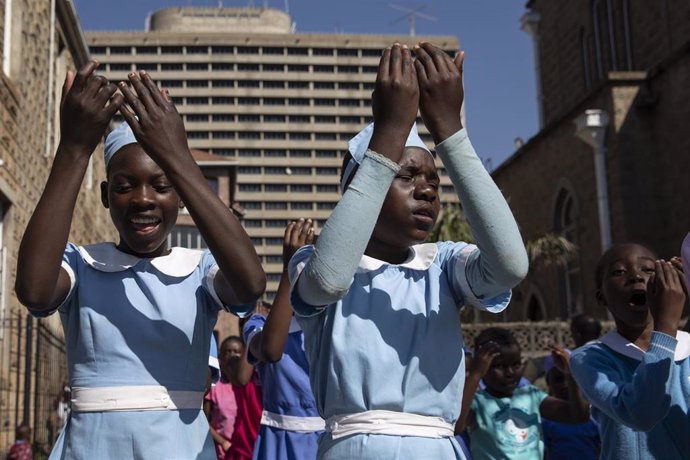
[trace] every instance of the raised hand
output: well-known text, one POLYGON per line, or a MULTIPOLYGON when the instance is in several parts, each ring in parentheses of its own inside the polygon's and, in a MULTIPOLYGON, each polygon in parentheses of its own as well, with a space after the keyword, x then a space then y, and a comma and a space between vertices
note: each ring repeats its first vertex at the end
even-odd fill
POLYGON ((290 260, 296 251, 303 246, 312 244, 314 239, 314 232, 312 220, 300 218, 298 221, 289 223, 284 233, 283 252, 283 264, 285 271, 290 260))
POLYGON ((374 131, 370 145, 372 149, 396 162, 402 157, 405 141, 416 118, 419 104, 419 91, 416 73, 412 60, 411 53, 407 46, 396 43, 390 48, 385 50, 380 60, 375 87, 372 97, 372 101, 374 124, 374 131))
POLYGON ((500 355, 499 347, 494 341, 490 341, 483 344, 476 350, 472 360, 472 364, 469 370, 470 373, 474 373, 482 377, 486 375, 490 368, 495 358, 500 355))
POLYGON ((79 70, 76 76, 69 70, 62 89, 60 122, 61 126, 61 144, 71 151, 81 155, 90 156, 100 141, 113 115, 120 107, 123 101, 122 94, 116 94, 117 87, 102 76, 93 74, 99 65, 97 61, 91 60, 79 70))
POLYGON ((165 166, 173 163, 178 159, 189 159, 190 155, 183 121, 169 95, 157 87, 148 73, 142 71, 138 74, 133 72, 128 75, 132 88, 131 90, 125 82, 120 82, 119 86, 130 109, 123 105, 121 112, 130 126, 137 139, 148 155, 152 157, 165 171, 165 166))
POLYGON ((571 374, 570 369, 570 354, 562 347, 558 345, 550 345, 551 354, 555 367, 565 375, 567 376, 571 374))
POLYGON ((424 42, 414 47, 416 57, 415 64, 420 92, 419 107, 422 117, 436 144, 441 142, 463 128, 460 113, 464 95, 462 76, 464 52, 460 52, 453 60, 442 50, 429 43, 424 42))
POLYGON ((677 332, 683 309, 686 297, 685 292, 683 276, 674 266, 671 262, 660 260, 655 262, 655 273, 653 278, 648 283, 648 289, 650 301, 650 309, 654 322, 654 329, 675 337, 677 332))

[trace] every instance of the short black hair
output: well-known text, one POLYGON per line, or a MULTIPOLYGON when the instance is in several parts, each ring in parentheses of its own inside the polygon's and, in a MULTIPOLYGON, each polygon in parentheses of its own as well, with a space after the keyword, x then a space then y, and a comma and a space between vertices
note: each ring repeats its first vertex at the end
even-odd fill
POLYGON ((601 336, 602 325, 600 321, 588 314, 581 313, 573 316, 570 321, 570 325, 571 331, 579 333, 584 336, 597 338, 601 336))
POLYGON ((232 335, 224 339, 221 343, 220 347, 221 349, 226 345, 224 344, 228 343, 232 341, 235 341, 239 343, 243 346, 244 346, 244 342, 242 338, 240 336, 232 335))
POLYGON ((612 253, 619 250, 624 247, 629 246, 638 246, 647 250, 656 258, 658 257, 654 251, 646 245, 634 242, 625 243, 619 244, 614 245, 603 253, 597 263, 595 271, 595 285, 597 290, 601 289, 603 281, 604 274, 604 270, 609 258, 612 253))
POLYGON ((475 339, 475 351, 483 345, 489 342, 494 342, 500 347, 507 347, 516 346, 520 348, 518 341, 510 330, 498 327, 489 327, 481 332, 475 339))

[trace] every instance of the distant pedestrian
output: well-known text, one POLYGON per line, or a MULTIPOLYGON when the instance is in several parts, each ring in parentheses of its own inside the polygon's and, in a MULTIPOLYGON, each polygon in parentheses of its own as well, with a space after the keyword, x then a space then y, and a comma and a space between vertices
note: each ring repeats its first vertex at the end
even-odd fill
POLYGON ((16 439, 14 443, 10 448, 8 453, 7 460, 33 460, 32 448, 31 447, 31 429, 28 424, 23 423, 16 428, 16 439))
POLYGON ((570 329, 576 349, 588 343, 596 340, 600 338, 602 330, 602 326, 600 321, 588 314, 577 314, 572 317, 570 321, 570 329))

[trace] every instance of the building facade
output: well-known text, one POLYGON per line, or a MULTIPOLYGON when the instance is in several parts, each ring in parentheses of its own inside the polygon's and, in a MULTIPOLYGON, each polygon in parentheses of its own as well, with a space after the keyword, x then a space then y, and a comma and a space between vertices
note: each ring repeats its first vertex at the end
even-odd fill
MULTIPOLYGON (((184 119, 191 147, 218 155, 236 157, 238 162, 236 203, 243 211, 243 223, 261 258, 268 277, 267 298, 274 296, 282 270, 282 243, 284 230, 289 221, 305 216, 314 219, 318 227, 322 226, 340 197, 339 184, 340 167, 348 140, 371 120, 371 95, 382 50, 396 41, 413 44, 411 37, 401 36, 295 33, 288 14, 272 9, 232 8, 171 8, 158 11, 150 16, 147 31, 109 32, 88 32, 86 36, 92 55, 104 64, 104 74, 112 80, 125 80, 129 71, 145 70, 171 93, 184 119)), ((460 45, 454 36, 414 37, 414 41, 429 40, 452 54, 460 45)), ((442 189, 445 201, 457 201, 448 177, 442 174, 442 189)), ((431 137, 421 125, 422 137, 432 146, 431 137)))
MULTIPOLYGON (((55 415, 55 408, 67 376, 62 329, 57 315, 40 321, 31 318, 15 297, 13 288, 18 248, 23 232, 45 184, 59 139, 59 117, 61 89, 67 70, 73 70, 87 61, 88 51, 72 2, 68 0, 0 0, 0 50, 2 61, 0 76, 0 249, 2 256, 0 260, 0 450, 3 454, 14 439, 16 425, 24 421, 31 425, 38 445, 52 445, 59 427, 55 415)), ((92 164, 83 182, 71 229, 70 240, 78 244, 102 240, 113 240, 116 235, 106 211, 101 204, 98 184, 105 178, 102 144, 93 155, 92 164)))
POLYGON ((492 174, 508 199, 527 242, 550 232, 562 235, 578 246, 578 255, 563 266, 535 267, 515 292, 513 304, 505 315, 506 321, 564 318, 579 312, 592 313, 604 319, 607 311, 595 301, 594 269, 601 254, 611 244, 633 241, 648 245, 665 258, 679 254, 680 244, 690 228, 690 217, 686 201, 690 188, 687 176, 690 169, 690 5, 682 0, 662 0, 655 2, 635 2, 627 0, 589 0, 583 3, 560 0, 530 0, 523 21, 523 27, 535 41, 539 108, 542 129, 492 174))

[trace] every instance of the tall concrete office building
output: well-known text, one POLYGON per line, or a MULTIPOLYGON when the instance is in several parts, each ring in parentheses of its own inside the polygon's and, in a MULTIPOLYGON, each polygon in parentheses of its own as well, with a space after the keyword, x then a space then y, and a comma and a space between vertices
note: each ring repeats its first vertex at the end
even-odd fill
MULTIPOLYGON (((112 80, 125 80, 131 70, 145 70, 170 91, 185 122, 191 147, 214 154, 238 158, 237 187, 233 197, 234 208, 242 213, 244 225, 262 259, 268 278, 267 298, 274 294, 282 272, 282 236, 288 221, 309 216, 321 227, 340 198, 339 183, 340 167, 348 140, 371 120, 371 95, 382 50, 396 41, 411 44, 421 40, 429 41, 454 54, 459 45, 457 38, 450 36, 419 37, 379 35, 296 33, 290 16, 280 10, 251 8, 193 8, 160 9, 149 17, 146 31, 90 32, 86 35, 91 54, 101 62, 104 74, 112 80)), ((203 245, 200 239, 188 237, 196 229, 180 226, 173 235, 173 243, 180 244, 190 241, 203 245)), ((442 173, 442 191, 446 200, 456 201, 450 180, 442 173)), ((432 141, 422 124, 419 131, 431 147, 432 141)))

